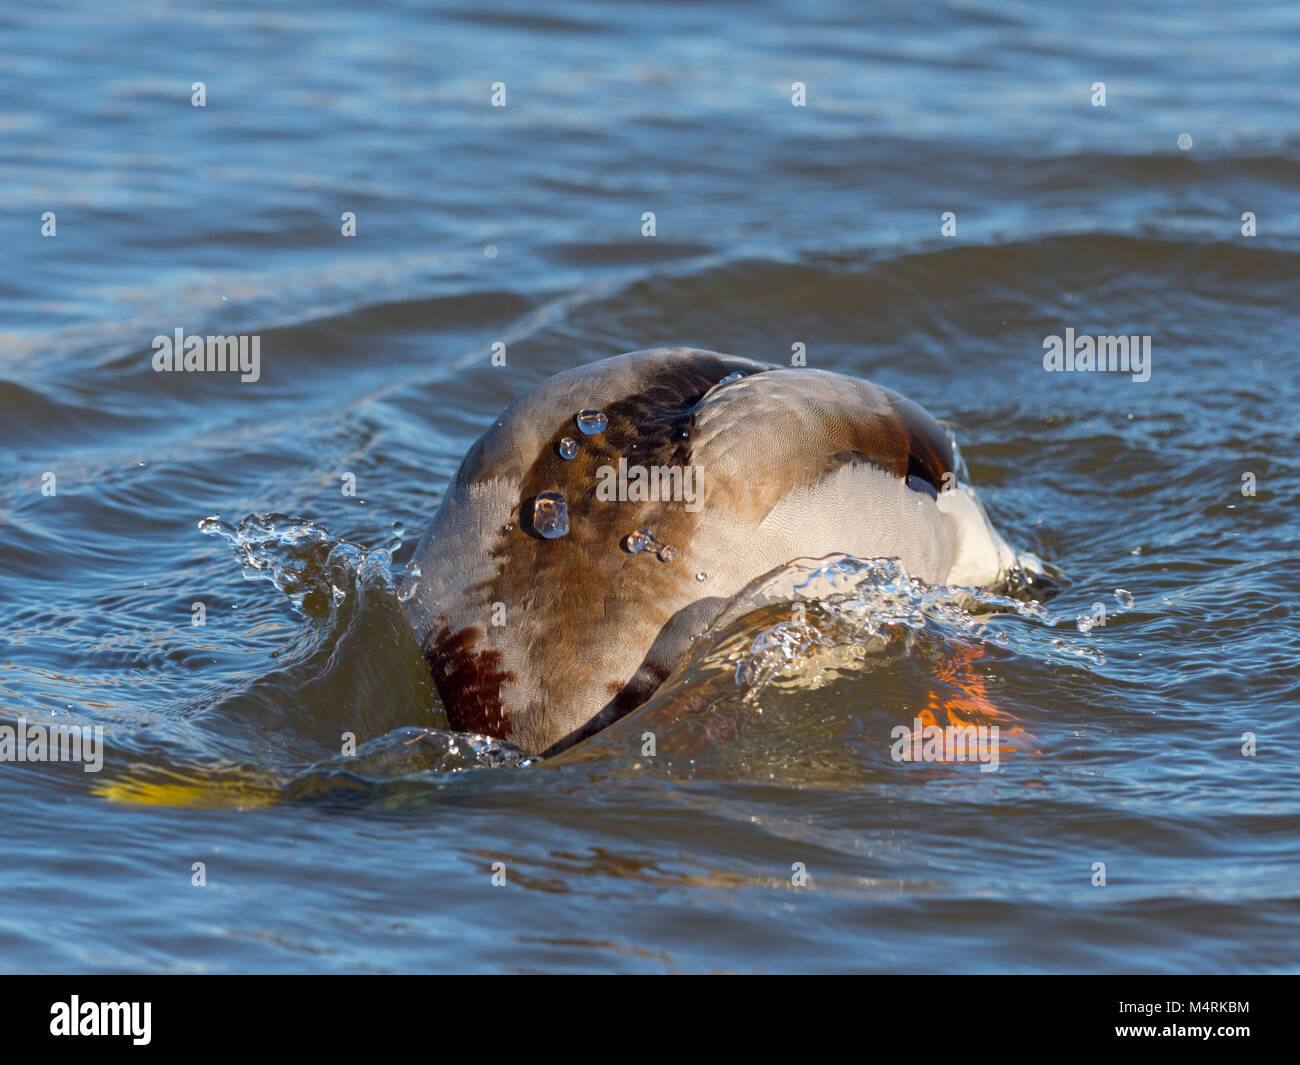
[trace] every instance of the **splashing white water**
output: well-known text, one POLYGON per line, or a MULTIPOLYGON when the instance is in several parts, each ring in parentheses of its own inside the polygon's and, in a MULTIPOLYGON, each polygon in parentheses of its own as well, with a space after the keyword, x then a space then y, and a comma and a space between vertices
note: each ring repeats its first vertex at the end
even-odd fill
POLYGON ((240 561, 245 580, 266 581, 278 588, 301 613, 310 614, 309 597, 316 593, 326 593, 336 607, 360 589, 395 593, 401 574, 395 574, 392 553, 400 544, 400 526, 393 526, 389 546, 370 548, 333 536, 322 526, 309 520, 277 513, 251 514, 234 525, 213 514, 197 523, 200 531, 226 539, 240 561))
POLYGON ((824 673, 857 668, 865 656, 898 644, 908 647, 923 639, 942 643, 985 644, 1051 657, 1062 654, 1103 665, 1105 654, 1081 638, 1044 640, 1043 632, 1074 621, 1049 612, 1041 603, 990 589, 931 585, 910 575, 896 559, 858 559, 845 554, 815 560, 799 559, 760 578, 738 593, 699 639, 677 675, 727 664, 746 702, 756 704, 763 691, 779 679, 797 677, 803 687, 815 687, 824 673), (1013 631, 999 622, 1009 615, 1034 623, 1013 631), (770 620, 774 611, 782 616, 774 623, 770 620))

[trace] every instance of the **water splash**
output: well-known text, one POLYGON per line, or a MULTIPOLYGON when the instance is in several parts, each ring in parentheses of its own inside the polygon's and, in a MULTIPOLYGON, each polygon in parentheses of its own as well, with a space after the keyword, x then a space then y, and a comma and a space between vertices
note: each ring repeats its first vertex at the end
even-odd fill
POLYGON ((507 742, 426 725, 444 723, 432 682, 400 605, 413 594, 422 571, 412 562, 403 581, 387 547, 370 548, 332 535, 322 526, 302 518, 273 513, 251 515, 234 525, 215 515, 198 523, 203 532, 229 543, 246 580, 270 583, 281 591, 308 623, 286 632, 269 654, 278 663, 274 671, 221 701, 222 737, 239 734, 246 722, 277 714, 279 743, 267 749, 250 740, 248 757, 213 766, 209 757, 172 757, 165 766, 149 760, 132 764, 110 782, 111 797, 131 801, 196 806, 253 806, 281 802, 382 795, 393 788, 421 789, 446 775, 473 769, 528 766, 534 762, 507 742), (336 737, 351 731, 360 741, 355 752, 319 760, 321 731, 336 737), (297 707, 313 687, 324 693, 310 719, 298 720, 297 707))
POLYGON ((399 587, 397 595, 399 602, 406 603, 412 599, 419 587, 418 578, 422 576, 422 571, 418 564, 413 563, 407 568, 406 578, 399 587))
POLYGON ((395 594, 397 579, 394 573, 390 547, 369 548, 332 535, 322 526, 307 519, 276 513, 265 513, 246 516, 236 526, 215 515, 202 519, 197 526, 205 534, 218 536, 227 541, 240 561, 244 578, 249 581, 267 581, 283 593, 297 609, 310 615, 326 596, 337 605, 360 587, 376 588, 395 594))
POLYGON ((807 680, 828 664, 832 669, 857 669, 863 656, 894 646, 908 649, 920 642, 983 644, 1050 657, 1062 654, 1103 665, 1106 656, 1096 647, 1081 640, 1045 639, 1043 632, 1073 621, 1055 615, 1037 601, 1025 601, 1002 590, 934 586, 911 576, 895 559, 862 560, 843 555, 817 560, 797 560, 760 578, 736 595, 697 642, 678 675, 697 669, 726 668, 751 705, 779 677, 807 680), (1014 629, 1003 621, 1009 616, 1034 623, 1027 628, 1014 629))

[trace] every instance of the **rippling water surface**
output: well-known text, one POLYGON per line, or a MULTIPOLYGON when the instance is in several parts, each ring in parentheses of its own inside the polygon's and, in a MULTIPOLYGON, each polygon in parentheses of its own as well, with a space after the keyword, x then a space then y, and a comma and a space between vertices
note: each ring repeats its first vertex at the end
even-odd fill
POLYGON ((806 4, 210 5, 31 5, 0 14, 0 722, 102 725, 108 745, 100 774, 67 764, 0 764, 0 968, 19 971, 1295 970, 1300 967, 1300 801, 1296 312, 1300 302, 1300 17, 1289 3, 1197 4, 806 4), (887 561, 844 558, 794 564, 745 590, 647 707, 551 763, 528 762, 506 744, 450 733, 397 598, 405 562, 466 448, 512 398, 550 374, 606 355, 684 343, 781 363, 804 344, 809 364, 865 376, 913 397, 950 425, 993 520, 1013 544, 1044 559, 1050 579, 980 594, 921 586, 887 561), (261 380, 152 371, 152 338, 175 331, 261 336, 261 380), (890 732, 920 717, 1000 726, 998 766, 894 761, 890 732), (1043 372, 1043 340, 1065 332, 1151 336, 1151 377, 1043 372))

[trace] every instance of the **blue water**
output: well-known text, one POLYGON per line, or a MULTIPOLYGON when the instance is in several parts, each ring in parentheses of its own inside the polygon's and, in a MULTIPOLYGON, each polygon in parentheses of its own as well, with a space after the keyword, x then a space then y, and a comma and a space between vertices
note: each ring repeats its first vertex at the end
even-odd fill
POLYGON ((0 24, 0 721, 103 727, 104 767, 0 762, 0 969, 7 971, 1294 971, 1300 967, 1300 803, 1296 309, 1300 304, 1300 11, 1288 3, 906 4, 199 5, 125 2, 12 7, 0 24), (393 588, 462 455, 509 401, 548 375, 601 357, 663 344, 689 344, 781 363, 802 343, 810 365, 856 374, 903 392, 952 425, 979 493, 1008 541, 1045 559, 1054 580, 1011 599, 962 600, 864 575, 838 599, 810 598, 816 646, 792 645, 779 613, 747 599, 647 707, 552 764, 523 764, 510 749, 450 733, 393 588), (997 770, 892 761, 890 730, 950 697, 995 710, 1016 740, 997 770), (260 377, 154 372, 152 340, 175 331, 260 336, 260 377), (1065 332, 1151 336, 1151 376, 1043 372, 1043 340, 1065 332))

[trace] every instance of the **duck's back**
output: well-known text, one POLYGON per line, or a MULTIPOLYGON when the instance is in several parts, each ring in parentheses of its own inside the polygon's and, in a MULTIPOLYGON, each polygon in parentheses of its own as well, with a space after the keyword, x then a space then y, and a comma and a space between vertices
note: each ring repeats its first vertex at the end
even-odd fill
POLYGON ((956 484, 949 438, 926 412, 903 397, 859 379, 813 369, 775 368, 743 358, 681 348, 639 352, 597 362, 550 378, 512 405, 469 451, 411 562, 413 589, 406 608, 454 728, 499 736, 533 753, 557 752, 644 703, 727 599, 755 577, 797 558, 842 552, 862 557, 897 557, 913 575, 934 582, 978 584, 994 582, 1012 560, 969 488, 956 484))

